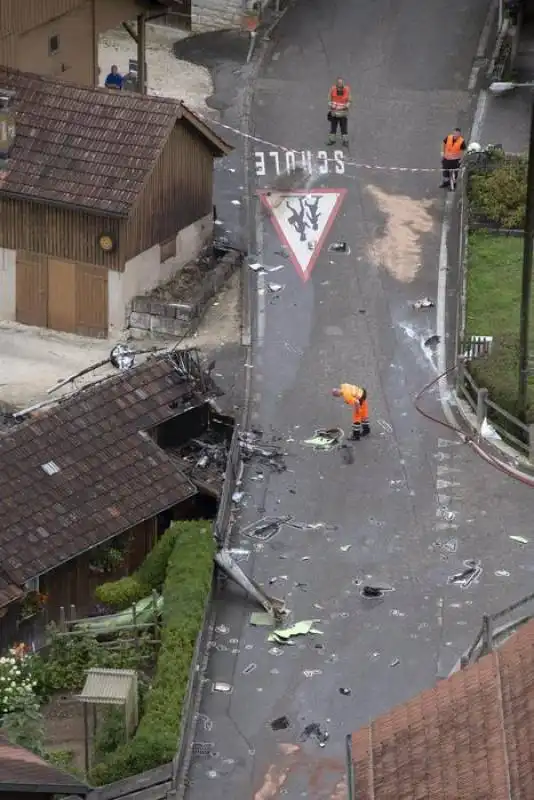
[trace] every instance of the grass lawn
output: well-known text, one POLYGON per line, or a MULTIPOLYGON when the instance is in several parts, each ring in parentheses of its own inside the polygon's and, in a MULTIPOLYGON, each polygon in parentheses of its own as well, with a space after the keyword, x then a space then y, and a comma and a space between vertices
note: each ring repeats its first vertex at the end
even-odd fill
MULTIPOLYGON (((486 358, 474 360, 469 368, 477 384, 488 389, 490 399, 517 417, 517 393, 519 358, 519 330, 523 241, 521 237, 501 236, 477 230, 469 235, 467 283, 466 336, 493 336, 493 347, 490 355, 486 358)), ((529 393, 527 421, 534 422, 534 385, 529 381, 529 393)), ((530 318, 531 350, 534 354, 534 308, 530 318)))
POLYGON ((493 235, 482 231, 478 231, 469 235, 467 284, 466 335, 497 336, 504 334, 519 336, 519 323, 523 245, 523 240, 519 237, 493 235))

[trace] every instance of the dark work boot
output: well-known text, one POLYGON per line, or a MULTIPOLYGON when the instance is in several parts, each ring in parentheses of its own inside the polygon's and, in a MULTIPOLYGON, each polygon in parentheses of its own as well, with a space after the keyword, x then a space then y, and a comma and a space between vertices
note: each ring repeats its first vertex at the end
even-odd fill
POLYGON ((353 425, 350 440, 355 441, 359 441, 361 437, 361 431, 359 423, 358 425, 353 425))
POLYGON ((363 423, 362 428, 362 436, 366 436, 370 434, 370 427, 369 423, 363 423))

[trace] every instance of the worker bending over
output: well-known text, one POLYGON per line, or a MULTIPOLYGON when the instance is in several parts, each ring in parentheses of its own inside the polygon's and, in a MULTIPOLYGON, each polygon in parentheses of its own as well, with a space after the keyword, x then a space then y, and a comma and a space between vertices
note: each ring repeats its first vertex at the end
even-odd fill
POLYGON ((331 390, 334 397, 342 398, 346 404, 352 406, 352 434, 350 438, 358 442, 363 434, 363 436, 370 434, 368 402, 366 389, 355 385, 344 383, 338 388, 331 390))
POLYGON ((461 164, 461 160, 466 149, 466 144, 461 134, 461 130, 457 127, 453 132, 444 138, 442 144, 442 182, 439 188, 447 188, 452 191, 455 187, 457 180, 461 164))

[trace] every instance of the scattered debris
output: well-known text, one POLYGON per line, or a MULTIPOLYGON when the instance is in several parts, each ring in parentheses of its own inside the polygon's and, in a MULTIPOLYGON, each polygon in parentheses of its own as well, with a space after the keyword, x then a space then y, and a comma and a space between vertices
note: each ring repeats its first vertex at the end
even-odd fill
POLYGON ((482 572, 482 569, 478 561, 470 559, 463 562, 465 567, 463 571, 449 577, 447 582, 450 584, 459 585, 463 588, 466 588, 479 578, 482 572))
POLYGON ((284 715, 275 719, 271 721, 270 726, 273 731, 285 730, 289 728, 291 723, 287 716, 284 715))
POLYGON ((249 264, 249 268, 255 272, 259 273, 261 272, 265 272, 263 265, 258 262, 253 263, 249 264))
POLYGON ((270 626, 274 625, 275 620, 273 615, 269 613, 265 612, 255 612, 251 614, 250 620, 250 624, 254 626, 270 627, 270 626))
POLYGON ((304 582, 296 582, 294 585, 295 587, 303 591, 307 591, 308 589, 308 584, 304 582))
POLYGON ((288 643, 290 639, 294 636, 313 634, 318 634, 322 635, 322 632, 314 628, 315 623, 319 622, 319 620, 305 620, 298 622, 287 628, 274 630, 268 637, 268 642, 275 642, 279 644, 283 644, 288 643))
POLYGON ((300 741, 305 741, 310 738, 315 738, 321 747, 325 746, 329 738, 328 732, 324 731, 318 723, 311 723, 305 727, 300 737, 300 741))
POLYGON ((253 663, 249 663, 243 670, 242 673, 243 675, 247 675, 251 673, 257 669, 257 664, 253 663))
POLYGON ((437 540, 434 544, 446 553, 452 554, 457 552, 458 546, 458 541, 456 538, 452 538, 444 542, 437 540))
POLYGON ((304 670, 302 674, 307 678, 311 678, 315 676, 315 675, 319 675, 322 674, 322 670, 314 669, 316 670, 304 670))
POLYGON ((351 694, 351 690, 350 688, 341 687, 338 692, 344 696, 350 696, 351 694))
POLYGON ((304 445, 312 447, 315 451, 324 450, 330 450, 340 445, 344 437, 344 431, 339 428, 334 428, 330 429, 320 429, 316 430, 311 438, 303 441, 304 445))
POLYGON ((232 502, 239 504, 242 500, 244 496, 244 492, 240 491, 235 491, 232 496, 232 502))
POLYGON ((227 551, 235 562, 248 561, 250 554, 250 550, 242 548, 234 548, 227 551))
POLYGON ((285 516, 283 517, 265 517, 247 526, 241 531, 244 536, 261 541, 268 541, 279 532, 282 526, 291 520, 291 516, 285 516))
POLYGON ((487 418, 485 418, 482 423, 480 431, 481 436, 487 439, 495 441, 501 441, 501 437, 498 433, 493 426, 488 423, 487 418))
POLYGON ((344 552, 348 552, 349 550, 352 546, 353 545, 350 544, 346 545, 340 546, 340 551, 344 552))
POLYGON ((390 592, 395 591, 393 587, 386 585, 363 585, 360 595, 367 598, 378 598, 383 597, 386 592, 390 592))
POLYGON ((269 654, 276 656, 280 656, 283 654, 283 650, 279 648, 275 647, 273 647, 268 650, 269 654))
POLYGON ((347 254, 350 254, 350 248, 346 242, 335 242, 328 246, 328 252, 335 252, 347 254))
POLYGON ((389 665, 391 667, 395 667, 399 665, 400 664, 400 660, 399 658, 395 658, 389 665))
POLYGON ((498 570, 493 574, 498 577, 509 577, 510 575, 510 573, 508 571, 504 570, 498 570))
POLYGON ((233 691, 233 687, 229 684, 224 682, 214 682, 212 685, 212 691, 215 692, 226 693, 230 693, 233 691))
POLYGON ((413 309, 419 310, 429 308, 434 308, 435 306, 434 302, 427 297, 417 300, 413 305, 413 309))
POLYGON ((215 631, 216 633, 225 634, 229 632, 230 631, 229 627, 223 624, 216 626, 215 631))
POLYGON ((284 269, 285 265, 276 265, 278 266, 270 267, 268 268, 268 272, 271 273, 276 272, 280 270, 284 269))
POLYGON ((228 550, 221 549, 215 554, 214 559, 215 563, 223 570, 225 574, 235 582, 268 612, 273 614, 276 618, 281 619, 285 612, 285 604, 281 600, 269 597, 254 580, 248 578, 235 561, 233 561, 228 550))
POLYGON ((440 343, 441 339, 439 335, 435 334, 426 339, 424 343, 424 347, 429 348, 438 347, 436 346, 440 343))
POLYGON ((237 200, 233 200, 230 202, 234 205, 239 206, 241 205, 241 201, 237 200))
POLYGON ((112 366, 118 369, 123 370, 130 369, 134 365, 136 353, 126 345, 122 344, 117 344, 111 351, 109 360, 112 366))
POLYGON ((519 543, 525 545, 529 543, 529 540, 524 537, 517 535, 510 535, 509 537, 510 539, 519 543))
POLYGON ((285 285, 274 283, 268 283, 267 286, 270 292, 274 293, 278 293, 282 291, 285 287, 285 285))

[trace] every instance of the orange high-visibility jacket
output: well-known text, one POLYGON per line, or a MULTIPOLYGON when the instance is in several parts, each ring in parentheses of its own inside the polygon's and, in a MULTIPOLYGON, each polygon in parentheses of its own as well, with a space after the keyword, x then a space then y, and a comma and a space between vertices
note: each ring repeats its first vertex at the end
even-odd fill
POLYGON ((464 141, 463 137, 460 136, 456 138, 451 134, 446 138, 446 141, 444 147, 443 158, 451 160, 456 160, 461 158, 464 141))
POLYGON ((331 89, 329 97, 330 103, 334 106, 334 110, 346 110, 351 99, 350 87, 345 85, 340 96, 337 91, 337 86, 333 85, 331 89))
POLYGON ((363 396, 364 390, 360 387, 356 385, 346 384, 341 384, 340 389, 343 399, 345 403, 352 406, 359 402, 363 396))

